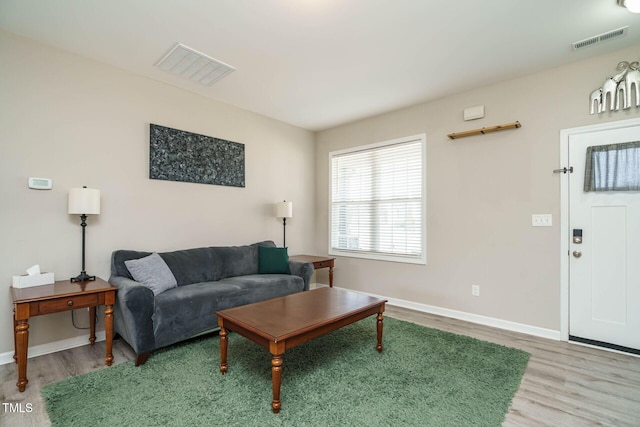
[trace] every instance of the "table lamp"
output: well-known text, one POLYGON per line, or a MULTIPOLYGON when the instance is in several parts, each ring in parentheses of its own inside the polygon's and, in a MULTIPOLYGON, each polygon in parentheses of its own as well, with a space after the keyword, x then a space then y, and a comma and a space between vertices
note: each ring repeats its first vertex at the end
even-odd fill
POLYGON ((283 218, 283 247, 286 247, 286 218, 292 218, 292 214, 293 206, 292 202, 283 201, 276 204, 276 218, 283 218))
POLYGON ((71 279, 72 282, 78 282, 95 280, 95 276, 91 276, 86 273, 85 266, 85 232, 87 215, 95 215, 100 214, 100 191, 96 189, 90 189, 85 186, 81 188, 73 188, 69 190, 68 201, 68 214, 79 214, 81 219, 82 235, 82 270, 79 275, 71 279))

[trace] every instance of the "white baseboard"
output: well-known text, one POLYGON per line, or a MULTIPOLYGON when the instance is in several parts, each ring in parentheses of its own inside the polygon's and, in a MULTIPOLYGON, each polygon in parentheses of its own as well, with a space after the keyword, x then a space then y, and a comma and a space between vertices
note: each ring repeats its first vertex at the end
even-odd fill
MULTIPOLYGON (((36 357, 85 345, 89 344, 89 334, 85 335, 34 346, 28 348, 28 358, 36 357)), ((0 353, 0 365, 6 364, 14 362, 13 356, 15 352, 11 351, 12 352, 0 353)), ((96 342, 105 341, 105 331, 98 331, 96 334, 96 342)))
MULTIPOLYGON (((478 324, 530 335, 555 340, 563 340, 560 330, 553 330, 515 322, 450 309, 399 299, 357 291, 349 289, 351 291, 370 295, 388 300, 388 304, 418 311, 466 321, 478 324)), ((326 285, 314 283, 314 287, 321 287, 326 285)))

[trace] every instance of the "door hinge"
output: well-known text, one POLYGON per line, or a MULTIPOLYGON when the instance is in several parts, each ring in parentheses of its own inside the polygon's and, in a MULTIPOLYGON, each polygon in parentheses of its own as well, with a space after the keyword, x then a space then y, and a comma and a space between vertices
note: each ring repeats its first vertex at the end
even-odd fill
POLYGON ((570 168, 564 167, 560 169, 557 169, 553 170, 553 173, 562 173, 564 174, 569 173, 573 173, 573 168, 572 166, 568 167, 570 168))

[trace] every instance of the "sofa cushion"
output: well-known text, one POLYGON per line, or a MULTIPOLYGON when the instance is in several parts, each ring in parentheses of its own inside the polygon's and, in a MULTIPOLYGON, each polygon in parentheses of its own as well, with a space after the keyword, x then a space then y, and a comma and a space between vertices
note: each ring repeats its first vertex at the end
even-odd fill
POLYGON ((218 271, 217 280, 223 279, 229 277, 240 276, 250 274, 256 274, 258 271, 258 246, 228 246, 226 247, 210 247, 213 253, 218 267, 218 271))
POLYGON ((173 344, 205 331, 217 328, 217 319, 214 313, 218 310, 220 303, 225 299, 226 295, 238 292, 238 286, 229 284, 225 285, 215 282, 203 282, 178 287, 158 295, 154 301, 155 310, 152 316, 153 332, 157 348, 173 344))
POLYGON ((156 252, 142 258, 124 261, 127 268, 135 281, 152 290, 155 296, 167 290, 177 286, 176 279, 171 271, 163 259, 156 252))
POLYGON ((213 248, 197 248, 160 253, 160 256, 164 259, 176 278, 178 286, 182 286, 194 283, 213 281, 218 280, 219 276, 218 271, 220 262, 212 249, 213 248))
POLYGON ((238 285, 241 289, 241 293, 235 296, 230 302, 234 303, 226 308, 247 304, 287 295, 303 291, 305 285, 304 281, 301 277, 285 274, 257 274, 228 278, 221 281, 219 283, 230 285, 238 285))
POLYGON ((259 246, 259 251, 258 264, 259 262, 258 273, 261 274, 290 274, 288 253, 287 252, 287 248, 271 247, 267 247, 259 246))
MULTIPOLYGON (((226 247, 213 247, 199 248, 160 253, 159 254, 165 261, 174 275, 179 286, 195 283, 214 281, 229 277, 258 273, 258 246, 275 247, 274 241, 263 241, 248 246, 226 247)), ((152 253, 130 250, 118 250, 113 252, 111 266, 111 275, 124 277, 134 280, 124 262, 125 260, 144 258, 152 253)))
POLYGON ((214 282, 195 283, 187 286, 181 286, 167 291, 155 297, 155 310, 152 317, 156 346, 163 347, 185 339, 189 337, 217 327, 216 311, 295 293, 303 290, 304 282, 301 277, 288 275, 250 275, 228 278, 214 282))

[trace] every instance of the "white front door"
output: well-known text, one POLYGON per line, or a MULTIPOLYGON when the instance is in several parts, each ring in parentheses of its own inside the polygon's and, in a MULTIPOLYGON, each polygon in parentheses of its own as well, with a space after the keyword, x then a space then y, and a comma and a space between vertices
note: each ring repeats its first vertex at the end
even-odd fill
POLYGON ((584 192, 584 173, 587 147, 635 141, 640 141, 640 124, 619 126, 613 125, 582 133, 578 132, 569 135, 568 146, 569 165, 573 166, 574 171, 569 178, 569 313, 569 334, 572 339, 585 339, 640 350, 640 192, 620 191, 584 192), (575 239, 580 234, 582 239, 575 239))

